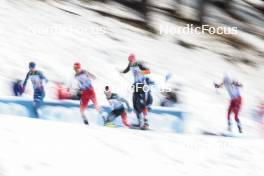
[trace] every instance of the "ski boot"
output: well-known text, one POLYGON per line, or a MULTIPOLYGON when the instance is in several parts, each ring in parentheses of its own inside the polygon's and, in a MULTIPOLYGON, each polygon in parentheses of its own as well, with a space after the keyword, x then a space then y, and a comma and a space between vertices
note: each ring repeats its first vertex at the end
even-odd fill
POLYGON ((142 117, 139 122, 139 129, 144 130, 145 130, 145 126, 144 119, 142 117))
POLYGON ((109 127, 116 127, 114 123, 110 121, 107 122, 106 123, 105 121, 104 126, 109 127))
POLYGON ((240 120, 237 120, 237 126, 240 134, 241 132, 242 134, 242 129, 241 125, 240 120))
POLYGON ((228 129, 226 129, 230 132, 232 132, 232 125, 230 121, 228 121, 228 129))
POLYGON ((83 121, 85 125, 89 125, 89 123, 86 117, 85 116, 81 117, 83 118, 83 121))
POLYGON ((241 126, 238 126, 239 133, 242 133, 242 129, 241 126))
POLYGON ((143 125, 144 130, 148 130, 149 128, 149 124, 147 119, 144 119, 144 127, 143 125))
POLYGON ((84 123, 85 125, 89 125, 89 123, 87 119, 84 119, 84 123))

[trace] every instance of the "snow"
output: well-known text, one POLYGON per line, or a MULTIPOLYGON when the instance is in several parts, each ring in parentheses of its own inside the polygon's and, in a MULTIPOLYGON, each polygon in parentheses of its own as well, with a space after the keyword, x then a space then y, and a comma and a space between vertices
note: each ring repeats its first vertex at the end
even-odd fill
MULTIPOLYGON (((242 91, 244 106, 241 114, 242 118, 250 118, 250 110, 263 98, 262 91, 264 84, 262 60, 257 69, 241 64, 234 65, 224 60, 219 53, 225 53, 238 58, 245 56, 257 61, 261 59, 253 53, 233 50, 230 46, 218 41, 212 36, 158 36, 153 38, 143 31, 109 18, 103 17, 95 13, 73 5, 63 4, 58 7, 62 8, 64 6, 83 16, 72 15, 40 1, 21 0, 12 3, 8 1, 1 1, 1 31, 0 76, 0 95, 6 96, 11 94, 9 86, 10 82, 15 79, 24 79, 27 71, 27 63, 32 60, 38 62, 38 68, 44 72, 51 82, 47 86, 47 97, 55 98, 53 81, 71 82, 73 76, 72 63, 79 61, 99 78, 94 82, 100 103, 107 104, 102 90, 105 85, 109 85, 127 99, 131 99, 131 95, 127 90, 131 83, 131 75, 120 75, 119 71, 127 65, 127 55, 134 52, 139 59, 143 60, 149 65, 153 72, 152 77, 157 83, 163 84, 164 77, 169 72, 173 74, 173 78, 168 84, 173 85, 177 84, 181 85, 181 96, 186 107, 195 123, 191 124, 198 124, 203 121, 202 128, 208 125, 221 129, 226 125, 225 118, 228 95, 222 91, 216 94, 213 88, 212 83, 221 79, 224 73, 228 73, 243 83, 244 87, 242 91), (183 40, 197 45, 201 49, 189 50, 175 44, 175 40, 183 40), (104 26, 107 34, 88 34, 83 31, 87 30, 104 26), (17 21, 18 15, 22 21, 17 21), (212 109, 209 113, 206 109, 212 109)), ((164 16, 156 14, 153 23, 157 26, 168 23, 173 26, 178 26, 166 20, 164 16)), ((252 36, 240 34, 244 39, 249 38, 261 49, 263 45, 262 41, 252 36)), ((30 83, 27 88, 29 97, 32 93, 30 83)), ((196 127, 190 126, 189 131, 195 131, 196 127)), ((155 92, 155 103, 158 103, 158 96, 155 92)))
POLYGON ((242 176, 251 175, 259 176, 263 174, 263 140, 255 138, 235 138, 209 137, 193 135, 180 135, 169 133, 162 133, 124 129, 105 128, 96 126, 88 127, 83 125, 23 118, 19 118, 14 116, 5 116, 1 115, 0 120, 1 153, 0 154, 0 175, 6 176, 25 175, 31 176, 58 175, 104 175, 115 174, 116 176, 123 175, 173 175, 177 174, 184 175, 217 175, 216 170, 219 174, 229 176, 234 175, 238 175, 242 176))
MULTIPOLYGON (((78 109, 50 109, 44 112, 52 114, 46 120, 22 118, 14 116, 0 115, 0 136, 1 140, 0 157, 0 175, 8 176, 23 175, 87 175, 91 173, 98 175, 125 175, 147 174, 152 175, 252 175, 256 176, 263 175, 263 139, 259 139, 260 133, 258 124, 252 120, 252 110, 264 99, 263 95, 264 79, 263 54, 251 50, 235 49, 217 37, 208 35, 160 35, 154 36, 140 29, 80 7, 71 3, 61 3, 50 0, 46 2, 25 0, 13 1, 1 0, 0 5, 0 96, 11 95, 10 86, 11 82, 16 79, 24 79, 27 72, 29 61, 35 61, 50 81, 46 86, 47 98, 52 100, 55 96, 54 82, 60 81, 70 85, 73 78, 72 64, 78 60, 86 68, 98 77, 94 82, 100 105, 107 105, 102 89, 106 85, 112 86, 114 91, 131 101, 131 94, 127 89, 132 83, 131 75, 122 75, 118 72, 127 66, 127 56, 131 53, 135 53, 139 59, 145 61, 152 71, 152 77, 160 87, 164 86, 164 78, 167 73, 173 73, 173 78, 166 84, 180 87, 180 97, 183 109, 187 112, 188 121, 186 134, 173 134, 169 129, 162 129, 172 118, 165 117, 165 121, 153 124, 153 128, 160 128, 159 132, 122 129, 108 129, 93 124, 97 122, 97 113, 93 111, 92 124, 89 128, 79 123, 81 120, 77 114, 78 109), (226 110, 228 103, 228 94, 223 90, 216 91, 213 87, 213 83, 221 80, 225 72, 243 83, 243 105, 241 114, 241 119, 245 135, 240 138, 211 137, 198 135, 199 131, 206 129, 216 131, 223 131, 226 127, 226 110), (257 67, 248 66, 242 63, 231 63, 225 60, 223 54, 227 54, 236 59, 246 57, 257 63, 257 67), (188 49, 178 45, 178 41, 184 41, 194 45, 196 49, 188 49), (55 7, 71 11, 79 15, 70 14, 55 7)), ((251 34, 240 31, 236 37, 250 44, 257 50, 263 52, 264 43, 260 38, 251 34)), ((157 29, 162 25, 169 25, 173 27, 181 27, 186 24, 179 22, 173 22, 162 14, 154 13, 151 24, 157 29)), ((19 106, 12 106, 0 105, 0 112, 7 114, 28 116, 27 111, 19 106)), ((219 25, 224 20, 230 20, 230 24, 241 25, 235 20, 231 21, 230 17, 220 15, 210 21, 219 25)), ((107 8, 108 12, 112 12, 111 6, 117 6, 113 4, 101 6, 94 2, 90 7, 101 10, 107 8)), ((127 17, 132 14, 121 6, 113 13, 127 17)), ((30 82, 25 97, 33 96, 30 82)), ((155 106, 159 101, 159 94, 154 90, 155 106)), ((186 6, 182 9, 195 13, 192 8, 186 6)), ((158 121, 159 117, 153 116, 153 120, 158 121)), ((72 2, 84 5, 77 0, 72 2)), ((211 10, 212 13, 218 13, 217 10, 211 10)))
MULTIPOLYGON (((101 16, 95 13, 73 5, 63 4, 60 8, 65 6, 82 16, 72 15, 40 1, 21 0, 12 3, 8 1, 1 1, 1 33, 0 38, 1 42, 0 77, 0 95, 6 96, 11 94, 9 86, 11 81, 15 79, 24 79, 27 71, 27 63, 32 60, 38 62, 38 68, 44 72, 51 82, 47 86, 47 97, 54 98, 54 86, 53 81, 71 82, 73 76, 72 63, 79 61, 99 78, 94 82, 101 105, 107 103, 102 92, 104 86, 109 84, 124 97, 131 99, 131 95, 127 90, 131 83, 131 75, 120 75, 119 70, 123 69, 127 63, 126 59, 129 53, 135 53, 139 59, 144 60, 152 69, 152 78, 157 82, 162 84, 165 75, 169 72, 175 75, 169 84, 182 84, 182 99, 189 112, 193 113, 192 118, 200 120, 196 122, 207 121, 209 125, 214 124, 222 128, 226 123, 223 117, 226 113, 227 95, 221 91, 219 96, 212 87, 212 83, 221 79, 225 71, 244 84, 244 88, 242 92, 244 99, 242 118, 249 118, 251 109, 262 99, 262 88, 264 84, 262 60, 257 69, 241 64, 235 65, 225 61, 219 53, 225 53, 238 58, 245 56, 257 61, 261 59, 253 53, 234 50, 229 46, 217 41, 213 36, 159 36, 152 38, 145 32, 115 20, 101 16), (190 50, 175 44, 175 40, 182 40, 193 43, 201 48, 190 50), (85 29, 97 28, 102 26, 106 28, 106 34, 85 34, 85 29), (207 109, 213 109, 209 113, 207 109), (21 20, 17 21, 18 15, 21 20)), ((161 15, 155 14, 154 24, 158 27, 167 23, 176 26, 167 20, 161 15)), ((261 50, 264 42, 252 36, 241 34, 242 38, 252 40, 261 50)), ((30 84, 28 86, 28 97, 32 93, 30 84)), ((156 94, 155 100, 157 104, 158 99, 156 94)), ((190 130, 196 129, 190 126, 190 130)))

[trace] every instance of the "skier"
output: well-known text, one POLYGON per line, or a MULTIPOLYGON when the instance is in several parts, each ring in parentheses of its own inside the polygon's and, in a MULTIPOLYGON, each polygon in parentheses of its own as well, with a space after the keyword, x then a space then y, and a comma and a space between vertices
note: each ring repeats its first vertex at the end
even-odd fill
POLYGON ((117 94, 112 92, 109 86, 106 86, 104 92, 105 95, 111 107, 111 112, 104 120, 105 124, 112 122, 116 117, 121 116, 123 124, 127 127, 129 128, 131 127, 127 120, 127 115, 126 110, 124 104, 125 104, 129 112, 132 112, 132 110, 128 102, 128 101, 121 97, 117 94))
POLYGON ((150 70, 146 67, 140 62, 136 61, 136 58, 134 54, 131 54, 128 58, 129 63, 126 69, 120 73, 127 73, 131 70, 133 74, 134 79, 133 88, 133 106, 135 110, 137 117, 139 121, 139 125, 138 125, 142 130, 147 129, 148 129, 149 126, 147 117, 149 108, 151 105, 153 101, 153 99, 149 88, 145 89, 146 87, 147 86, 153 83, 146 75, 150 74, 150 70))
POLYGON ((84 122, 84 124, 89 125, 88 119, 86 118, 85 114, 85 110, 88 106, 90 99, 94 105, 96 110, 100 112, 100 108, 97 102, 96 94, 93 87, 91 78, 92 79, 95 79, 95 76, 89 72, 85 70, 82 69, 80 63, 74 63, 75 79, 77 80, 78 84, 79 92, 81 96, 80 101, 80 112, 84 122))
POLYGON ((228 93, 231 98, 230 103, 228 110, 227 116, 228 122, 228 131, 231 131, 231 122, 230 118, 232 111, 234 114, 234 116, 237 123, 237 127, 238 127, 240 133, 242 133, 242 129, 240 120, 238 116, 241 107, 242 99, 242 98, 240 94, 239 88, 242 87, 242 83, 241 85, 239 82, 232 80, 226 75, 225 75, 223 80, 222 83, 218 84, 215 83, 215 88, 222 88, 224 85, 228 93))
POLYGON ((34 91, 34 97, 33 95, 34 100, 33 103, 34 109, 38 117, 39 117, 40 113, 40 111, 39 109, 43 103, 43 102, 45 95, 45 91, 44 87, 43 80, 47 83, 48 81, 41 71, 37 70, 36 67, 36 63, 34 62, 30 62, 29 65, 29 71, 27 74, 23 84, 23 91, 24 93, 27 83, 28 79, 30 79, 32 83, 34 91))

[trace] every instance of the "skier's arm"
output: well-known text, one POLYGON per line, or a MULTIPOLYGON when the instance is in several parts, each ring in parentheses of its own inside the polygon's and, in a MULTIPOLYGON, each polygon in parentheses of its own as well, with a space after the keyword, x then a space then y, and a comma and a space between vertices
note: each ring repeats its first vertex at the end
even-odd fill
POLYGON ((214 84, 215 88, 222 88, 224 84, 223 82, 219 84, 215 83, 214 84))
POLYGON ((39 72, 39 75, 42 80, 45 80, 46 83, 48 83, 48 80, 42 72, 39 72))
POLYGON ((150 74, 150 69, 146 67, 141 63, 138 64, 138 65, 140 69, 144 75, 150 74))
POLYGON ((131 67, 130 63, 129 63, 126 69, 120 72, 123 73, 128 73, 130 70, 130 65, 131 67))
POLYGON ((132 109, 129 104, 127 100, 121 97, 119 97, 119 101, 124 102, 126 105, 129 111, 130 110, 132 109))
POLYGON ((146 81, 147 85, 155 85, 155 82, 149 78, 147 76, 146 81))
POLYGON ((240 83, 236 81, 233 81, 233 85, 237 86, 238 87, 242 87, 244 86, 240 83))
POLYGON ((30 72, 28 72, 25 79, 23 83, 23 88, 24 90, 27 84, 27 82, 29 78, 30 72))
POLYGON ((89 77, 94 80, 95 78, 96 80, 96 76, 90 72, 87 71, 87 73, 88 77, 89 77))

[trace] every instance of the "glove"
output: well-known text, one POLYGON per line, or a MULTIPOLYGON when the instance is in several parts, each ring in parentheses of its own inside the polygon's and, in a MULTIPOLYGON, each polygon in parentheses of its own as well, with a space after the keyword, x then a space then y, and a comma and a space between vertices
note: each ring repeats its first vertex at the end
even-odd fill
POLYGON ((22 85, 21 88, 21 93, 24 93, 25 91, 25 86, 22 85))
POLYGON ((130 113, 134 110, 130 107, 128 109, 129 114, 130 113))
POLYGON ((76 92, 77 96, 81 96, 83 92, 84 91, 79 90, 76 92))
POLYGON ((219 88, 220 86, 218 84, 214 83, 215 88, 219 88))

